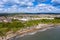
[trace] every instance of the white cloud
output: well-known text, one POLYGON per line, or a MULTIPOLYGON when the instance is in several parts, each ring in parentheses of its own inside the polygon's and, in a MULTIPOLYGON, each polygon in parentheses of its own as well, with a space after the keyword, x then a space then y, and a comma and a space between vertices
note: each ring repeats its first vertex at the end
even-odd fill
POLYGON ((2 7, 4 7, 4 5, 0 5, 0 9, 2 7))
POLYGON ((60 10, 60 9, 54 7, 50 5, 41 4, 37 4, 39 5, 36 5, 36 7, 28 7, 25 9, 23 9, 23 12, 31 12, 31 13, 35 12, 35 13, 39 12, 43 12, 44 14, 44 12, 49 13, 47 12, 56 13, 54 12, 59 13, 60 11, 57 10, 60 10))
MULTIPOLYGON (((9 13, 18 12, 28 12, 32 13, 43 12, 53 12, 51 13, 56 12, 60 12, 60 9, 57 8, 47 4, 39 4, 35 6, 32 5, 34 5, 33 2, 35 0, 4 0, 0 1, 0 12, 5 12, 9 13), (22 5, 27 5, 27 7, 23 8, 20 7, 19 9, 18 5, 15 4, 10 7, 6 8, 3 7, 7 7, 2 4, 7 3, 8 2, 17 3, 17 4, 22 5)), ((52 0, 55 1, 56 1, 56 0, 52 0)), ((57 1, 57 2, 58 2, 59 1, 57 1)))
POLYGON ((34 4, 32 2, 28 2, 27 5, 32 6, 34 4))
POLYGON ((9 12, 7 13, 11 12, 9 13, 18 12, 26 12, 35 13, 39 12, 37 13, 42 12, 42 13, 46 12, 44 13, 53 12, 60 12, 59 10, 60 10, 60 9, 59 9, 56 8, 50 5, 41 4, 37 4, 39 5, 36 5, 36 7, 29 7, 22 9, 24 8, 18 8, 18 6, 16 5, 11 6, 11 8, 6 9, 0 8, 0 11, 3 11, 4 9, 4 12, 9 12))
POLYGON ((60 3, 60 0, 53 0, 50 2, 55 2, 60 3))

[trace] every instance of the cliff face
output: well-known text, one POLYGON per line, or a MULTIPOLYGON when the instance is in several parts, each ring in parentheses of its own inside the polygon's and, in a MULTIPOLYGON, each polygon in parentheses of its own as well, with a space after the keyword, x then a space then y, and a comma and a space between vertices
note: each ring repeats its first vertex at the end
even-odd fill
POLYGON ((0 37, 0 40, 9 40, 9 39, 14 37, 18 35, 21 35, 19 36, 24 35, 27 33, 34 32, 40 30, 53 26, 53 24, 39 24, 39 25, 31 27, 29 27, 19 30, 14 33, 12 32, 14 31, 11 31, 7 32, 6 36, 4 36, 0 37))

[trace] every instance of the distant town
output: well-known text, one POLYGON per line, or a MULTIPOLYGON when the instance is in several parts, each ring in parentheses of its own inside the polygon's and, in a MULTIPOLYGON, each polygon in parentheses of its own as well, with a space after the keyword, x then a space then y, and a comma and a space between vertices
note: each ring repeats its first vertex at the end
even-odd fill
POLYGON ((12 19, 15 19, 23 21, 33 20, 46 19, 54 19, 55 17, 60 18, 60 15, 48 14, 36 14, 38 15, 34 14, 33 15, 31 14, 16 14, 15 16, 15 14, 12 16, 8 15, 7 17, 7 15, 3 16, 0 16, 0 22, 12 22, 12 19))

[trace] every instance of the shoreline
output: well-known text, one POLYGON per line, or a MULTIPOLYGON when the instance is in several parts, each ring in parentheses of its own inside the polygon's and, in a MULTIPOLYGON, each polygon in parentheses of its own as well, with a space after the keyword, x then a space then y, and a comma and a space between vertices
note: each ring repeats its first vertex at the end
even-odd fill
MULTIPOLYGON (((7 33, 6 39, 4 40, 8 40, 12 38, 17 36, 18 35, 22 37, 30 33, 34 34, 33 33, 33 32, 44 31, 48 29, 53 28, 54 24, 39 24, 39 25, 32 27, 28 27, 24 29, 24 28, 21 30, 19 30, 15 33, 11 32, 13 31, 7 33)), ((0 40, 3 40, 1 38, 0 36, 0 40)))
POLYGON ((16 32, 16 33, 9 36, 8 34, 7 39, 9 39, 12 38, 18 35, 21 36, 21 37, 28 34, 28 33, 36 32, 40 30, 43 30, 43 29, 48 29, 49 27, 53 26, 53 24, 40 24, 34 27, 26 28, 27 29, 20 30, 16 32), (14 35, 14 36, 12 36, 12 35, 14 35), (12 36, 12 37, 11 37, 12 36))

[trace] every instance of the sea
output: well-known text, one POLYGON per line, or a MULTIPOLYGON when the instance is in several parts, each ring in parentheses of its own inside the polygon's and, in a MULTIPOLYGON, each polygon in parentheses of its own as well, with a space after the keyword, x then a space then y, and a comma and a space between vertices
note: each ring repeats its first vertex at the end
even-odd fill
POLYGON ((45 29, 37 31, 38 32, 33 32, 26 35, 21 36, 19 35, 16 36, 12 38, 9 39, 12 40, 60 40, 60 26, 54 26, 51 28, 45 29))

